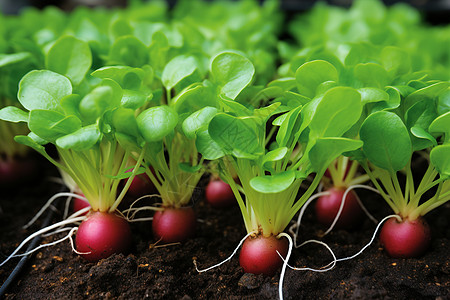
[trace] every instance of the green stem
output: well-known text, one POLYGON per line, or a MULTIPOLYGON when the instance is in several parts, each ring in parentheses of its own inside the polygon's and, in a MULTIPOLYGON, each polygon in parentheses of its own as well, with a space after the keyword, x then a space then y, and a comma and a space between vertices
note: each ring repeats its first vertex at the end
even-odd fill
POLYGON ((394 212, 394 213, 398 214, 399 213, 399 209, 388 195, 389 194, 386 194, 384 190, 379 183, 377 179, 374 175, 373 173, 367 165, 363 165, 364 170, 365 168, 366 173, 369 177, 371 181, 379 192, 382 197, 391 208, 394 212))
MULTIPOLYGON (((222 169, 224 170, 224 171, 223 175, 225 180, 227 181, 230 186, 237 201, 242 215, 247 232, 248 233, 252 231, 251 222, 251 218, 249 214, 244 201, 241 195, 240 190, 238 187, 238 185, 234 180, 231 173, 229 168, 225 168, 224 164, 222 169)), ((233 166, 234 170, 238 171, 238 169, 236 161, 231 157, 231 158, 227 159, 227 164, 229 164, 233 166)), ((221 159, 220 165, 221 164, 223 164, 224 159, 221 159)), ((240 180, 241 178, 238 172, 238 176, 240 180)))
POLYGON ((412 207, 417 206, 415 199, 414 182, 414 181, 411 168, 411 159, 406 166, 406 174, 405 193, 405 199, 409 199, 408 207, 412 207))
MULTIPOLYGON (((319 176, 319 174, 316 174, 311 184, 305 192, 300 198, 292 207, 290 211, 289 220, 293 219, 295 215, 298 211, 303 205, 311 196, 314 192, 320 183, 321 179, 322 176, 319 176)), ((322 174, 323 176, 323 171, 322 174)))
POLYGON ((402 189, 398 180, 397 173, 393 171, 394 172, 390 172, 390 176, 392 179, 394 186, 395 193, 395 197, 393 198, 403 211, 406 212, 407 208, 408 199, 405 198, 403 193, 402 190, 402 189))
POLYGON ((412 219, 410 220, 415 220, 418 216, 423 215, 427 212, 438 206, 439 201, 439 197, 442 190, 443 185, 441 181, 438 186, 437 190, 433 198, 426 201, 421 205, 415 209, 413 213, 411 213, 409 217, 412 219))
MULTIPOLYGON (((142 162, 143 158, 145 154, 145 147, 144 147, 139 156, 134 167, 130 177, 127 180, 125 185, 120 194, 114 202, 112 206, 110 207, 109 212, 111 213, 115 211, 123 199, 131 184, 133 180, 136 175, 139 168, 142 162)), ((122 161, 127 161, 129 155, 125 155, 125 157, 122 161)))

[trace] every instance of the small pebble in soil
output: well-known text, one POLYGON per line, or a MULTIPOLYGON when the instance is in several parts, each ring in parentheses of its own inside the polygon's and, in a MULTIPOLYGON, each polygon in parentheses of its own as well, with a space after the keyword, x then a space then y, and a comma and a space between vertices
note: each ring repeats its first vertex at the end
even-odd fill
POLYGON ((264 275, 256 275, 249 273, 245 273, 240 279, 238 283, 238 285, 246 288, 252 290, 250 289, 255 289, 261 286, 261 285, 264 281, 264 275))

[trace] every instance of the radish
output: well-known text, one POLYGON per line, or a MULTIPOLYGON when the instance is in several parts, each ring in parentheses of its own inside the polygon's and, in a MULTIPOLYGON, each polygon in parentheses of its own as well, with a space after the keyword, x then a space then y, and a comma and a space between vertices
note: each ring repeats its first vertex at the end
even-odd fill
POLYGON ((240 252, 239 261, 241 266, 246 273, 259 274, 263 274, 269 276, 273 276, 281 267, 284 261, 278 256, 277 250, 281 256, 286 257, 288 250, 288 239, 279 239, 272 235, 267 237, 260 235, 255 237, 249 236, 244 242, 240 252))
POLYGON ((205 197, 208 203, 212 206, 216 208, 225 208, 230 206, 236 203, 236 201, 232 190, 230 186, 226 183, 220 179, 212 179, 206 187, 205 192, 205 197))
POLYGON ((327 226, 331 226, 338 214, 345 191, 350 188, 350 191, 347 195, 344 205, 336 223, 330 228, 345 229, 350 229, 361 223, 364 215, 364 211, 355 193, 352 188, 370 179, 367 174, 358 174, 359 163, 356 161, 351 161, 347 156, 340 156, 328 166, 322 179, 322 183, 329 195, 320 196, 315 206, 315 210, 316 216, 319 222, 327 226))
POLYGON ((156 211, 153 218, 152 227, 154 235, 157 239, 164 243, 182 242, 188 239, 194 235, 196 226, 196 215, 194 211, 191 207, 184 207, 180 208, 164 208, 164 210, 156 211))
POLYGON ((154 191, 154 187, 147 176, 143 174, 139 174, 141 175, 138 175, 133 179, 128 191, 128 192, 131 196, 138 197, 153 193, 154 191))
POLYGON ((91 212, 83 222, 79 226, 76 236, 76 247, 81 256, 90 262, 94 262, 108 257, 114 253, 125 253, 129 250, 131 243, 131 230, 128 222, 118 214, 95 211, 97 212, 91 212))
MULTIPOLYGON (((155 187, 148 176, 144 173, 145 174, 140 174, 135 176, 132 181, 127 193, 132 196, 135 197, 140 197, 142 196, 151 194, 155 192, 155 187)), ((131 169, 130 169, 126 172, 130 172, 133 170, 131 169)))
MULTIPOLYGON (((72 208, 73 212, 77 212, 87 207, 91 207, 90 206, 89 202, 77 197, 74 197, 72 201, 72 208)), ((81 215, 86 215, 87 213, 87 212, 83 214, 81 215)), ((80 194, 80 195, 84 197, 83 194, 80 194)))
MULTIPOLYGON (((330 226, 333 222, 338 212, 342 202, 345 191, 345 189, 336 187, 333 187, 328 190, 329 194, 321 196, 317 201, 315 206, 315 210, 318 221, 326 226, 330 226)), ((344 205, 338 220, 335 225, 336 228, 345 229, 349 229, 353 228, 361 222, 364 216, 364 212, 361 207, 353 190, 351 190, 346 196, 344 205)))
POLYGON ((396 219, 390 219, 386 221, 381 230, 380 235, 380 241, 384 248, 391 257, 398 258, 409 258, 421 256, 426 251, 430 244, 431 238, 430 228, 426 221, 422 218, 418 218, 418 219, 411 221, 407 219, 400 222, 396 219))

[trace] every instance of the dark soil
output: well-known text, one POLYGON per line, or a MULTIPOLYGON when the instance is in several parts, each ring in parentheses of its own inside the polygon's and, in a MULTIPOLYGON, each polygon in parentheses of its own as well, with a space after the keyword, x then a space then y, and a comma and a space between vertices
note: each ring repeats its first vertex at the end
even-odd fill
MULTIPOLYGON (((197 273, 192 260, 196 259, 200 268, 208 267, 228 257, 245 234, 239 209, 235 207, 225 210, 216 210, 209 207, 202 198, 200 188, 194 205, 199 217, 198 230, 195 238, 182 244, 168 246, 154 245, 150 222, 132 223, 134 246, 129 255, 115 255, 97 263, 88 263, 72 252, 70 244, 67 240, 58 245, 41 249, 30 259, 19 278, 8 290, 5 299, 260 299, 276 299, 278 295, 279 272, 273 278, 244 274, 236 257, 217 268, 204 273, 197 273)), ((450 299, 450 207, 446 205, 426 216, 433 233, 432 246, 425 255, 417 259, 395 259, 388 257, 376 240, 363 254, 352 260, 338 263, 333 270, 322 273, 287 270, 283 287, 285 299, 450 299)), ((2 261, 28 234, 39 228, 39 224, 29 230, 20 229, 59 187, 43 178, 34 186, 21 187, 1 196, 0 237, 0 253, 2 261)), ((351 232, 337 230, 321 239, 331 247, 338 258, 353 255, 370 240, 376 225, 367 219, 358 229, 351 232)), ((329 263, 332 257, 322 245, 309 244, 294 251, 289 264, 296 266, 318 268, 329 263)), ((315 223, 311 206, 301 226, 299 242, 309 239, 319 239, 320 234, 325 228, 315 223)), ((381 199, 367 192, 360 192, 361 196, 371 212, 380 220, 391 212, 381 199)), ((0 269, 0 282, 4 282, 19 259, 13 259, 0 269)), ((47 242, 57 239, 57 235, 43 240, 47 242)), ((60 214, 56 213, 55 222, 60 214)))

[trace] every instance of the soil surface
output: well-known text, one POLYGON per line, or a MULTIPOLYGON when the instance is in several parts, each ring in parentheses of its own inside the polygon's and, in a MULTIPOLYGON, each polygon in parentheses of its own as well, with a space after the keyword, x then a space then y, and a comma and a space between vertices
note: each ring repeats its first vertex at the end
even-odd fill
MULTIPOLYGON (((150 221, 132 223, 134 247, 128 255, 114 255, 97 263, 88 263, 72 252, 70 244, 67 240, 57 245, 38 250, 28 262, 17 280, 11 285, 4 298, 9 299, 239 299, 277 299, 280 271, 273 278, 243 273, 236 256, 218 268, 202 273, 196 271, 193 260, 197 260, 199 268, 206 268, 227 258, 246 234, 238 206, 220 210, 209 207, 203 199, 203 190, 198 188, 194 202, 199 219, 196 237, 182 244, 163 246, 157 244, 151 233, 150 221)), ((388 257, 381 247, 377 239, 359 256, 351 260, 339 262, 333 270, 321 273, 309 271, 286 270, 283 288, 284 299, 450 299, 450 208, 448 204, 428 214, 426 218, 430 225, 433 235, 431 247, 424 256, 416 259, 396 259, 388 257)), ((49 180, 49 176, 43 176, 35 184, 17 188, 1 194, 0 239, 0 255, 2 260, 29 234, 39 229, 39 223, 27 230, 20 229, 60 187, 49 180)), ((371 238, 376 227, 368 218, 354 231, 335 230, 325 237, 319 237, 325 228, 315 222, 312 205, 307 211, 300 229, 299 243, 311 239, 318 239, 328 244, 338 258, 350 256, 359 251, 371 238)), ((301 248, 295 249, 289 262, 292 266, 318 268, 329 263, 333 259, 326 248, 317 244, 308 244, 301 248)), ((381 198, 368 192, 358 191, 360 197, 374 216, 379 220, 391 213, 381 198)), ((17 257, 0 268, 0 283, 4 282, 18 261, 17 257)), ((44 242, 50 242, 64 236, 63 232, 55 236, 44 238, 44 242)), ((61 212, 57 210, 53 222, 60 220, 61 212)))

